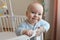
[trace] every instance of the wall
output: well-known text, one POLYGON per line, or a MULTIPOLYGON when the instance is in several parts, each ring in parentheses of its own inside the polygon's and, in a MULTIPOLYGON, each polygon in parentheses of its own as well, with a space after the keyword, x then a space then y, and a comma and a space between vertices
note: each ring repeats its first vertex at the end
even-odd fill
POLYGON ((58 0, 58 9, 57 20, 57 29, 56 36, 56 40, 60 40, 60 0, 58 0))
POLYGON ((28 4, 34 1, 37 1, 35 0, 11 0, 12 4, 13 11, 15 15, 25 15, 25 14, 28 4))

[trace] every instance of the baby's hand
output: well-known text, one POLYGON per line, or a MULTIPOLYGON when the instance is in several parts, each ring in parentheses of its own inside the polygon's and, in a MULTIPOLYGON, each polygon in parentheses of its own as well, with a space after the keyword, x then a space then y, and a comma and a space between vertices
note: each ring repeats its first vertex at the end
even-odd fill
POLYGON ((38 36, 43 32, 45 31, 44 27, 39 27, 36 32, 36 36, 38 36))
POLYGON ((39 27, 36 32, 36 36, 39 36, 41 33, 41 31, 39 27))
POLYGON ((30 37, 31 35, 32 37, 33 31, 32 30, 24 30, 22 33, 30 37))

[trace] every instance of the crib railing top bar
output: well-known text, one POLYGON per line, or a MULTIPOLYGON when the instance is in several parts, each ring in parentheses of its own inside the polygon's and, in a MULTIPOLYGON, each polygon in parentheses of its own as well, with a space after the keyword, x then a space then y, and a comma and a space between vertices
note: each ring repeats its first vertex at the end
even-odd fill
POLYGON ((24 15, 12 15, 15 16, 26 16, 24 15))
MULTIPOLYGON (((6 17, 6 15, 2 16, 0 16, 1 17, 6 17)), ((7 16, 8 16, 8 15, 7 14, 7 16)))
POLYGON ((7 15, 3 15, 5 16, 0 16, 1 17, 27 17, 23 15, 13 15, 15 16, 7 15))

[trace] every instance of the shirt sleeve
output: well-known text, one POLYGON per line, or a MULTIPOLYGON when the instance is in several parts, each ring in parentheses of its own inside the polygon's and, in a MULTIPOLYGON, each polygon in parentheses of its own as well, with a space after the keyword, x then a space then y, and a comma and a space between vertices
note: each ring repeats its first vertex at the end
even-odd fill
POLYGON ((24 25, 20 24, 22 25, 19 25, 19 26, 16 30, 15 32, 17 36, 22 35, 22 31, 26 29, 24 25))
POLYGON ((45 28, 46 32, 50 29, 50 25, 47 21, 43 26, 45 28))

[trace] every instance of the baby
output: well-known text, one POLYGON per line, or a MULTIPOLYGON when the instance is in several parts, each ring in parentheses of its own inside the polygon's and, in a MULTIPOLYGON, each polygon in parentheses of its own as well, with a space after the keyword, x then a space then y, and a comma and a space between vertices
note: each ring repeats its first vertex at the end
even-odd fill
POLYGON ((43 7, 40 3, 36 2, 34 2, 30 4, 29 5, 27 9, 26 14, 27 19, 19 25, 20 26, 16 29, 16 33, 19 37, 19 35, 26 35, 30 37, 33 35, 36 36, 31 39, 32 40, 43 40, 42 35, 43 37, 42 33, 43 35, 43 32, 47 32, 49 30, 50 26, 50 24, 46 21, 42 19, 43 11, 43 7), (35 32, 34 34, 34 30, 36 30, 35 32))

